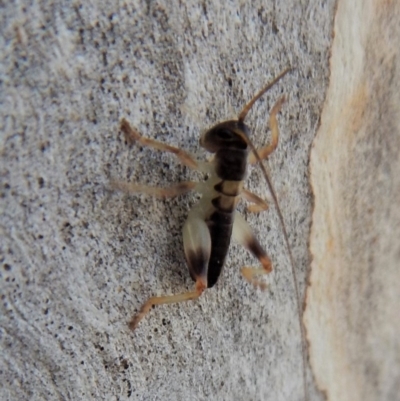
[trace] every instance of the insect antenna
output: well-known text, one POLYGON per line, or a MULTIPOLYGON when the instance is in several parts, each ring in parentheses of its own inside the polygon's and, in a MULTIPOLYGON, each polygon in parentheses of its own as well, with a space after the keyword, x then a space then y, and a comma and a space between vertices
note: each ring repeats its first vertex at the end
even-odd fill
MULTIPOLYGON (((278 199, 269 174, 260 156, 251 140, 246 135, 244 139, 245 139, 250 147, 261 169, 263 175, 267 183, 268 187, 273 199, 281 226, 284 237, 285 244, 287 249, 290 261, 292 274, 294 285, 298 315, 298 320, 301 336, 303 375, 303 384, 305 400, 309 401, 309 396, 307 384, 306 369, 306 346, 305 333, 302 321, 302 312, 299 288, 295 266, 293 255, 291 249, 284 219, 279 204, 278 199)), ((243 122, 252 107, 257 100, 276 83, 289 72, 293 68, 287 68, 273 80, 257 93, 244 107, 238 117, 239 122, 243 122)))
POLYGON ((266 181, 274 202, 283 233, 285 242, 288 252, 290 261, 293 280, 294 284, 299 322, 299 326, 301 334, 302 350, 303 379, 304 392, 305 396, 305 400, 309 400, 308 390, 307 385, 306 372, 305 335, 304 328, 302 322, 302 312, 299 289, 296 271, 293 257, 284 220, 278 201, 274 187, 267 171, 257 151, 250 140, 248 142, 259 164, 266 181))
POLYGON ((290 67, 286 69, 270 82, 264 87, 246 104, 241 112, 238 117, 238 121, 243 122, 244 122, 245 119, 248 113, 256 101, 261 97, 273 86, 282 78, 289 72, 293 69, 290 67))

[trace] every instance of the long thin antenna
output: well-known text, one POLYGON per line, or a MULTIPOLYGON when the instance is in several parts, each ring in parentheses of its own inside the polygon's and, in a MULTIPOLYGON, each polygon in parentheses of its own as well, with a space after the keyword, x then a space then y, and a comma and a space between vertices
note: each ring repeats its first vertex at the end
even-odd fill
MULTIPOLYGON (((305 337, 306 339, 304 328, 302 322, 302 312, 299 289, 295 265, 284 220, 272 182, 265 166, 252 141, 246 136, 245 139, 249 145, 258 162, 268 186, 270 192, 274 201, 284 237, 285 243, 289 256, 296 298, 296 302, 298 314, 298 320, 301 337, 303 374, 303 383, 305 400, 309 401, 309 396, 307 384, 306 367, 306 344, 305 337)), ((293 69, 289 67, 280 74, 257 93, 244 107, 238 117, 239 122, 244 122, 245 119, 248 113, 256 101, 267 91, 289 72, 293 69)))
POLYGON ((289 67, 281 73, 257 93, 244 107, 240 113, 238 117, 239 122, 244 122, 245 119, 249 111, 257 100, 261 97, 273 86, 282 78, 289 72, 293 69, 289 67))
POLYGON ((290 262, 295 291, 297 308, 298 312, 298 321, 301 335, 302 351, 303 377, 303 384, 304 390, 305 400, 309 401, 309 396, 307 384, 306 371, 306 359, 305 348, 306 350, 305 335, 304 328, 302 322, 302 310, 301 306, 299 289, 297 277, 294 260, 289 242, 286 226, 284 220, 278 201, 274 187, 268 173, 262 160, 252 142, 248 138, 248 142, 260 166, 267 183, 275 205, 282 229, 286 246, 288 251, 290 262))

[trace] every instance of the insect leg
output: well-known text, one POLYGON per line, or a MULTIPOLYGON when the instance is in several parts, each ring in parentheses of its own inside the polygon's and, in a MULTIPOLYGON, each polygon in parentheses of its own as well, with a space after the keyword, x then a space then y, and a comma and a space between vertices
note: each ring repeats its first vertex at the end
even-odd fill
POLYGON ((139 312, 129 323, 129 327, 134 330, 145 315, 149 312, 153 305, 157 305, 180 302, 197 299, 207 287, 207 271, 208 263, 211 251, 211 240, 208 228, 201 215, 196 207, 190 212, 183 229, 183 237, 185 254, 191 276, 196 282, 194 291, 175 295, 156 297, 150 298, 141 308, 139 312))
POLYGON ((179 148, 142 136, 139 132, 132 128, 126 119, 122 119, 121 124, 121 130, 123 131, 128 142, 131 143, 137 142, 144 146, 151 147, 158 150, 172 153, 176 155, 182 164, 192 169, 197 169, 199 164, 189 153, 179 148))
POLYGON ((257 280, 256 276, 268 274, 272 271, 272 265, 268 256, 260 244, 247 223, 241 215, 236 211, 233 227, 233 238, 239 243, 245 247, 260 261, 262 268, 243 267, 241 271, 244 278, 250 283, 257 287, 264 289, 266 288, 266 284, 257 280))
POLYGON ((266 201, 261 198, 253 193, 245 189, 243 189, 241 193, 241 197, 248 201, 253 203, 253 205, 249 205, 248 204, 247 209, 249 212, 256 213, 267 210, 268 209, 268 205, 266 201))
POLYGON ((135 330, 140 322, 143 318, 150 310, 154 305, 159 305, 171 303, 176 303, 195 299, 199 297, 203 292, 207 286, 199 279, 196 283, 194 291, 175 295, 157 297, 153 297, 148 300, 141 308, 138 314, 132 318, 133 319, 129 322, 129 326, 131 330, 135 330))
MULTIPOLYGON (((278 122, 276 117, 280 110, 285 100, 283 95, 275 104, 272 109, 270 113, 269 120, 269 126, 271 130, 271 143, 268 145, 258 150, 257 151, 261 159, 267 158, 276 148, 278 144, 279 132, 278 122)), ((249 156, 249 164, 256 164, 257 160, 252 152, 249 156)))
POLYGON ((117 190, 124 192, 128 194, 138 194, 140 193, 150 195, 159 198, 164 198, 177 196, 185 194, 190 191, 195 189, 198 183, 189 181, 185 182, 181 182, 175 185, 168 187, 164 188, 148 186, 140 184, 132 183, 121 181, 112 181, 110 184, 111 188, 117 190))
POLYGON ((183 228, 183 236, 184 250, 186 259, 191 277, 197 282, 199 280, 207 285, 207 273, 208 265, 211 253, 211 238, 209 229, 206 223, 202 217, 201 209, 199 206, 195 206, 190 212, 183 228))

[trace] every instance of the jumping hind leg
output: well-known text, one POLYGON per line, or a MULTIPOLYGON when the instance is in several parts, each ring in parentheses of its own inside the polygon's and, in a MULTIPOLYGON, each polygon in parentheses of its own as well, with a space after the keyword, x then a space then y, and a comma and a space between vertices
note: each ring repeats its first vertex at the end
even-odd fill
POLYGON ((130 330, 135 330, 139 323, 150 310, 153 306, 171 303, 176 303, 196 299, 202 294, 206 287, 199 279, 196 283, 194 291, 175 295, 155 297, 151 297, 141 308, 138 314, 133 317, 129 324, 130 330))
POLYGON ((196 209, 192 209, 186 222, 183 229, 183 234, 184 250, 190 273, 195 282, 195 287, 194 291, 173 295, 157 297, 151 297, 141 308, 138 314, 133 317, 129 324, 130 330, 135 330, 140 322, 153 306, 174 303, 182 302, 199 298, 207 287, 207 269, 211 251, 211 240, 208 228, 203 219, 197 214, 196 209))
POLYGON ((268 256, 260 244, 247 223, 240 214, 236 212, 233 227, 233 238, 251 252, 260 262, 262 266, 261 268, 243 267, 241 271, 244 278, 250 283, 257 287, 264 289, 266 288, 266 284, 258 279, 259 276, 267 274, 272 271, 272 265, 268 256))

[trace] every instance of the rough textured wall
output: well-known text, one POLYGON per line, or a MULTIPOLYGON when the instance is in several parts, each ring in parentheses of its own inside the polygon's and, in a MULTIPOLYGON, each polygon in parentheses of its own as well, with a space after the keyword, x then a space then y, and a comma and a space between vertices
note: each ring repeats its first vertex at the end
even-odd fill
POLYGON ((310 346, 310 359, 319 387, 326 392, 327 400, 400 401, 400 206, 400 52, 400 2, 370 0, 366 1, 340 0, 334 30, 335 35, 332 50, 330 83, 318 133, 311 154, 311 178, 315 199, 310 245, 313 258, 305 318, 310 346))
MULTIPOLYGON (((281 132, 279 148, 269 160, 272 176, 286 221, 303 295, 309 261, 308 246, 311 209, 311 194, 308 179, 309 149, 317 128, 328 81, 328 61, 335 2, 262 1, 202 2, 77 2, 55 1, 5 2, 0 4, 1 245, 1 389, 1 399, 8 400, 126 400, 303 400, 299 329, 289 264, 274 206, 257 216, 244 213, 271 257, 276 270, 268 277, 269 289, 264 292, 252 289, 240 276, 240 266, 258 263, 245 250, 233 244, 220 283, 196 302, 155 308, 133 334, 125 324, 150 295, 182 292, 192 286, 183 257, 181 229, 189 208, 197 200, 195 195, 162 201, 141 196, 130 197, 107 190, 111 178, 161 185, 197 177, 168 155, 137 147, 128 148, 118 128, 123 116, 145 135, 186 149, 205 158, 198 146, 199 133, 216 122, 234 116, 257 90, 289 64, 297 68, 262 99, 247 117, 258 147, 268 142, 267 113, 281 93, 289 96, 279 117, 281 132)), ((247 186, 268 199, 267 188, 258 169, 253 170, 247 186)), ((307 373, 313 400, 320 399, 307 373)))

